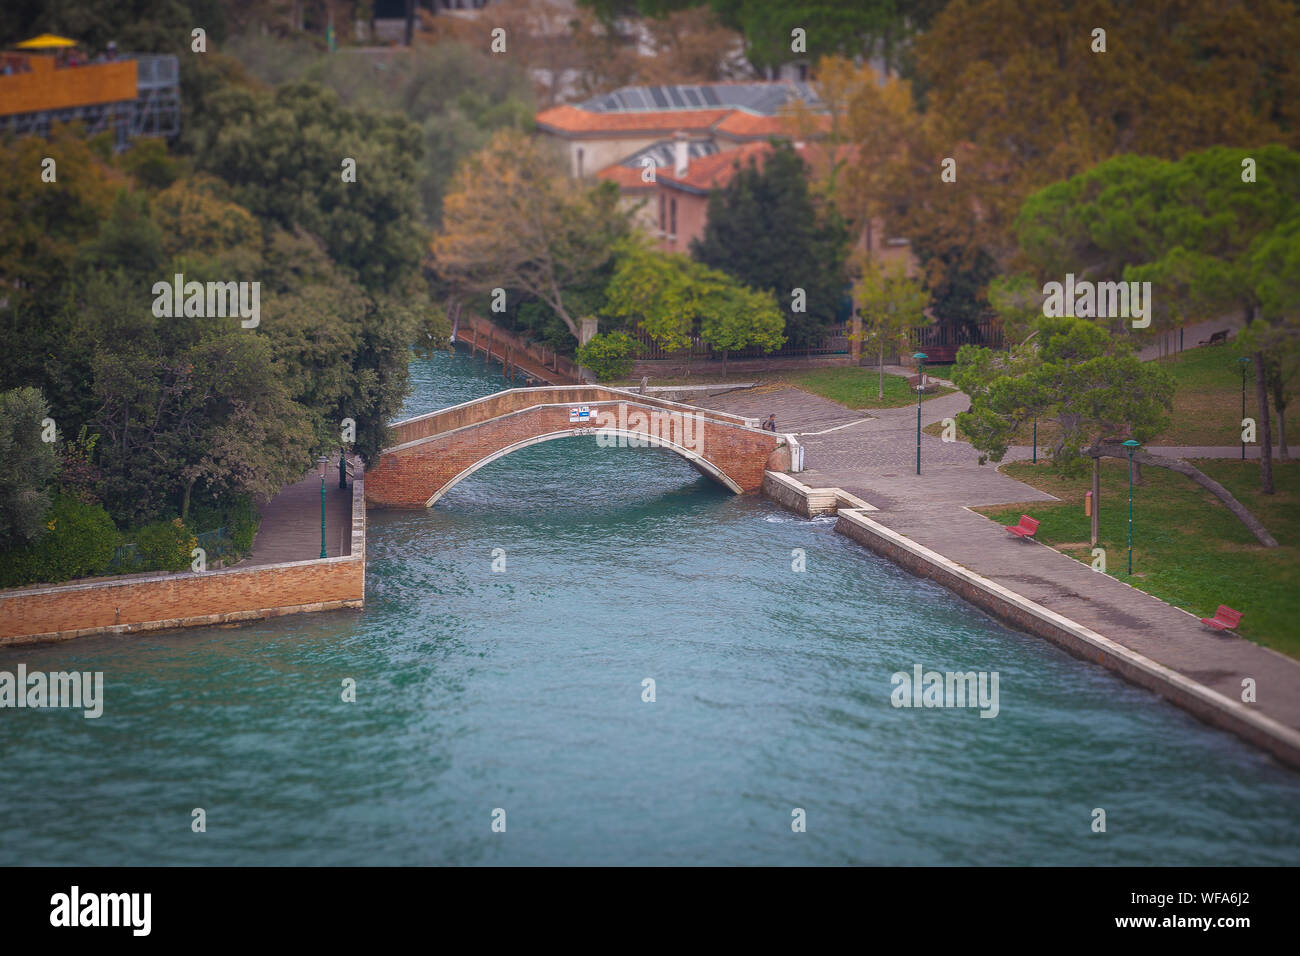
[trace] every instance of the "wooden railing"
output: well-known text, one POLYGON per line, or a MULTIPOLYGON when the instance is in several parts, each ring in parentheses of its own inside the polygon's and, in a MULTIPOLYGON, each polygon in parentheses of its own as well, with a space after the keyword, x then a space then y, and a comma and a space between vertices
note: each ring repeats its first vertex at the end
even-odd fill
POLYGON ((469 346, 473 355, 483 351, 486 358, 501 362, 505 378, 513 378, 512 372, 518 372, 523 379, 532 378, 546 384, 577 384, 580 380, 577 364, 567 357, 558 355, 554 349, 525 339, 517 334, 504 329, 487 319, 463 311, 459 318, 456 336, 459 343, 469 346))

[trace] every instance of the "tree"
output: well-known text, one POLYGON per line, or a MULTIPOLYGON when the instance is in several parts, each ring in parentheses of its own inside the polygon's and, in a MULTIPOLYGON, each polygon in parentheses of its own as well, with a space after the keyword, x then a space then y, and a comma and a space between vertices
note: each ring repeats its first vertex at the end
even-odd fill
POLYGON ((1238 345, 1261 358, 1278 418, 1279 458, 1285 462, 1290 458, 1286 430, 1286 410, 1300 376, 1300 214, 1253 241, 1249 254, 1250 277, 1259 300, 1259 318, 1239 334, 1238 345))
POLYGON ((821 104, 818 112, 799 102, 791 109, 803 139, 821 139, 821 147, 812 154, 825 157, 825 163, 811 163, 818 175, 812 187, 833 203, 853 236, 865 235, 867 248, 874 248, 885 237, 873 235, 877 219, 885 215, 897 200, 894 167, 901 160, 903 145, 921 122, 913 103, 910 87, 893 75, 884 79, 868 64, 857 64, 845 57, 831 56, 818 60, 812 81, 821 104))
POLYGON ((678 254, 657 253, 638 241, 630 241, 620 245, 616 269, 606 291, 606 314, 634 322, 668 351, 688 347, 696 334, 723 354, 724 372, 730 351, 755 346, 770 350, 782 345, 784 321, 772 295, 744 287, 727 274, 700 264, 678 254))
POLYGON ((742 286, 720 273, 701 275, 700 280, 704 287, 700 300, 700 337, 715 350, 721 350, 723 355, 723 374, 726 375, 728 358, 731 351, 755 346, 769 352, 785 342, 783 332, 784 320, 771 294, 742 286))
POLYGON ((889 67, 898 69, 908 40, 917 28, 926 24, 939 4, 936 0, 861 0, 853 3, 790 4, 779 0, 711 0, 711 6, 719 12, 724 22, 742 31, 745 36, 747 58, 758 67, 777 67, 803 56, 792 51, 792 32, 796 27, 805 30, 806 48, 812 56, 836 53, 852 58, 879 55, 889 67))
POLYGON ((445 198, 442 227, 432 242, 434 271, 460 293, 485 293, 497 288, 521 290, 545 303, 559 316, 576 340, 579 327, 565 300, 567 290, 584 284, 605 265, 617 240, 629 232, 628 214, 619 210, 617 189, 611 182, 588 188, 570 181, 553 157, 536 141, 519 132, 507 129, 497 132, 485 148, 462 163, 445 198))
POLYGON ((0 460, 5 463, 0 472, 0 541, 7 549, 36 540, 45 529, 43 519, 51 504, 49 487, 58 469, 56 444, 42 440, 43 422, 49 415, 48 406, 38 389, 27 387, 0 392, 0 460))
POLYGON ((1038 320, 1042 315, 1043 296, 1038 285, 1031 276, 1023 274, 1009 274, 996 277, 989 285, 988 296, 992 308, 1000 323, 1006 340, 1012 342, 1020 342, 1032 333, 1038 320))
POLYGON ((256 218, 245 208, 222 197, 229 187, 216 178, 200 174, 192 178, 176 181, 153 197, 151 204, 152 218, 160 231, 163 253, 169 258, 183 254, 190 257, 205 257, 227 253, 234 249, 246 249, 261 254, 262 235, 256 218))
POLYGON ((604 382, 626 377, 631 372, 636 345, 635 340, 625 333, 616 331, 596 334, 576 351, 576 360, 581 366, 590 370, 595 374, 598 381, 604 382))
POLYGON ((698 284, 692 281, 692 264, 684 256, 657 253, 641 242, 629 241, 619 246, 614 273, 606 289, 605 313, 613 317, 626 320, 648 334, 664 349, 671 351, 690 347, 700 309, 698 284))
POLYGON ((743 285, 772 292, 779 302, 788 304, 786 331, 791 342, 799 346, 814 341, 837 319, 845 291, 844 263, 847 251, 847 235, 836 211, 827 204, 818 209, 810 193, 807 167, 788 143, 773 144, 761 167, 752 158, 746 166, 738 165, 727 186, 709 193, 706 230, 691 246, 691 255, 701 263, 729 274, 743 285))
MULTIPOLYGON (((1112 338, 1106 331, 1083 318, 1042 318, 1036 336, 1005 354, 966 344, 959 351, 952 379, 971 399, 971 410, 957 415, 957 422, 983 456, 999 462, 1005 454, 1011 437, 1030 421, 1053 421, 1059 427, 1048 453, 1054 465, 1064 473, 1077 472, 1088 458, 1128 457, 1122 439, 1149 440, 1165 428, 1174 386, 1169 374, 1155 364, 1141 362, 1127 342, 1112 338)), ((1267 548, 1278 545, 1264 527, 1225 488, 1185 461, 1137 452, 1133 459, 1145 465, 1168 468, 1188 476, 1219 498, 1267 548)))
POLYGON ((878 397, 883 399, 884 358, 887 346, 894 343, 906 344, 908 331, 927 323, 925 312, 929 297, 918 280, 908 277, 905 268, 900 262, 892 271, 867 262, 854 289, 854 295, 863 319, 862 327, 863 337, 875 343, 879 364, 879 384, 878 397))
POLYGON ((108 218, 101 223, 98 235, 80 248, 76 261, 81 270, 100 272, 120 270, 138 287, 147 288, 159 277, 165 264, 162 232, 150 217, 148 200, 141 194, 132 195, 124 190, 119 193, 108 218))
MULTIPOLYGON (((1160 292, 1157 313, 1168 328, 1189 315, 1241 310, 1250 326, 1265 309, 1275 322, 1296 314, 1295 267, 1300 261, 1300 154, 1277 145, 1251 150, 1217 147, 1170 162, 1146 158, 1119 157, 1029 197, 1016 223, 1026 258, 1045 274, 1070 271, 1081 277, 1149 281, 1160 292), (1247 159, 1255 165, 1255 181, 1242 179, 1247 159)), ((1265 494, 1273 494, 1271 436, 1268 396, 1271 364, 1261 345, 1254 350, 1261 442, 1261 486, 1265 494)), ((1132 332, 1124 319, 1110 318, 1111 329, 1129 336, 1132 332)))
POLYGON ((63 493, 86 505, 99 498, 123 526, 187 513, 196 495, 221 507, 251 495, 268 496, 299 476, 317 452, 338 446, 341 419, 357 422, 355 449, 368 461, 386 445, 386 426, 402 405, 415 329, 439 330, 419 268, 423 252, 415 183, 420 131, 402 121, 344 108, 332 93, 301 83, 271 94, 239 85, 217 70, 204 72, 203 113, 187 130, 200 145, 195 176, 158 145, 113 165, 108 151, 57 131, 51 143, 28 137, 0 147, 0 158, 34 174, 11 177, 0 188, 0 216, 15 229, 0 229, 0 314, 9 353, 0 369, 0 387, 39 386, 59 427, 84 436, 64 448, 63 493), (260 281, 262 325, 240 329, 238 319, 203 316, 154 317, 148 288, 180 271, 188 281, 260 281), (57 161, 57 180, 43 184, 37 173, 46 154, 57 161), (342 181, 341 157, 358 160, 357 182, 342 181))
MULTIPOLYGON (((422 204, 421 220, 430 229, 440 221, 443 196, 460 161, 485 145, 494 131, 503 127, 528 129, 535 111, 533 93, 514 32, 510 30, 511 56, 492 55, 485 35, 482 43, 441 42, 420 48, 413 55, 386 58, 384 70, 377 70, 370 57, 332 55, 313 48, 305 62, 295 64, 287 77, 281 72, 298 51, 298 46, 270 38, 244 36, 235 47, 237 54, 250 62, 250 69, 270 83, 292 78, 319 83, 333 90, 349 108, 370 111, 398 110, 421 131, 424 158, 415 171, 422 204)), ((506 26, 493 20, 492 26, 506 26)), ((445 22, 453 18, 434 18, 445 22)))
POLYGON ((321 239, 331 258, 370 291, 384 291, 403 284, 418 274, 424 248, 420 198, 416 189, 417 170, 423 151, 420 129, 396 114, 346 109, 335 92, 311 83, 291 83, 265 94, 232 87, 213 95, 196 136, 195 162, 199 169, 214 174, 230 185, 231 199, 257 217, 291 231, 300 228, 321 239), (342 162, 347 157, 356 161, 356 181, 344 181, 342 162))
POLYGON ((24 170, 24 174, 0 176, 0 240, 0 284, 5 290, 4 296, 18 303, 48 295, 68 278, 77 246, 94 235, 112 208, 122 177, 99 160, 75 128, 62 127, 48 142, 38 137, 24 137, 8 143, 0 142, 0 163, 7 170, 24 170), (55 182, 43 182, 39 174, 47 157, 54 160, 55 182))
POLYGON ((1170 159, 1213 144, 1285 142, 1300 146, 1300 128, 1284 129, 1286 89, 1300 70, 1293 53, 1300 21, 1294 4, 1273 0, 1245 5, 1203 0, 1164 0, 1136 5, 1110 0, 1027 5, 1016 0, 952 0, 915 44, 918 69, 926 85, 929 110, 943 119, 940 144, 972 143, 975 161, 992 179, 981 201, 999 231, 1008 228, 1025 196, 1035 189, 1076 174, 1110 156, 1128 152, 1170 159), (1094 27, 1110 26, 1105 53, 1095 51, 1094 27), (1202 78, 1221 75, 1225 81, 1208 90, 1202 78))

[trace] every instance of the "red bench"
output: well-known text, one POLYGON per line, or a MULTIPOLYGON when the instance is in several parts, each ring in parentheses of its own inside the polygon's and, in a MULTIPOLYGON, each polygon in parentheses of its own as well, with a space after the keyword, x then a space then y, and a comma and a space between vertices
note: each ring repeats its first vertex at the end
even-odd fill
POLYGON ((1227 631, 1234 629, 1240 622, 1243 613, 1220 604, 1213 618, 1200 618, 1201 622, 1216 630, 1227 631))
POLYGON ((1039 525, 1039 521, 1026 515, 1021 515, 1018 525, 1010 526, 1004 526, 1005 529, 1018 537, 1032 539, 1034 536, 1039 525))

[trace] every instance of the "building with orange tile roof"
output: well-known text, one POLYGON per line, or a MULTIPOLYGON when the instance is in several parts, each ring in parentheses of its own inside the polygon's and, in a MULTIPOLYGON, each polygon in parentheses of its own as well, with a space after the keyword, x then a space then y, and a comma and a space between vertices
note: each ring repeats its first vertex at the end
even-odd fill
MULTIPOLYGON (((839 146, 834 155, 815 141, 830 130, 830 117, 820 111, 813 88, 799 81, 768 83, 724 83, 695 86, 626 87, 579 104, 559 106, 538 114, 536 128, 564 150, 572 176, 614 182, 637 223, 657 240, 664 251, 685 253, 706 230, 709 192, 725 187, 738 169, 748 162, 763 163, 772 150, 772 140, 790 140, 813 172, 824 171, 833 159, 847 158, 853 147, 839 146), (806 104, 798 115, 790 108, 797 103, 806 104)), ((855 245, 883 263, 900 262, 914 275, 919 268, 906 239, 888 237, 883 222, 877 219, 864 228, 855 245)))

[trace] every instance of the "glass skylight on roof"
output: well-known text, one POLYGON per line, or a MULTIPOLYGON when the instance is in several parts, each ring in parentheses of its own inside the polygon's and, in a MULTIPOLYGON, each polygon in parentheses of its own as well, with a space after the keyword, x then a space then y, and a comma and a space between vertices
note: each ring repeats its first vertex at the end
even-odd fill
POLYGON ((814 104, 819 102, 811 86, 805 82, 784 82, 778 83, 757 82, 727 84, 634 86, 624 87, 611 93, 593 98, 579 104, 580 108, 597 112, 718 108, 737 108, 764 115, 773 115, 788 101, 798 99, 814 104))

